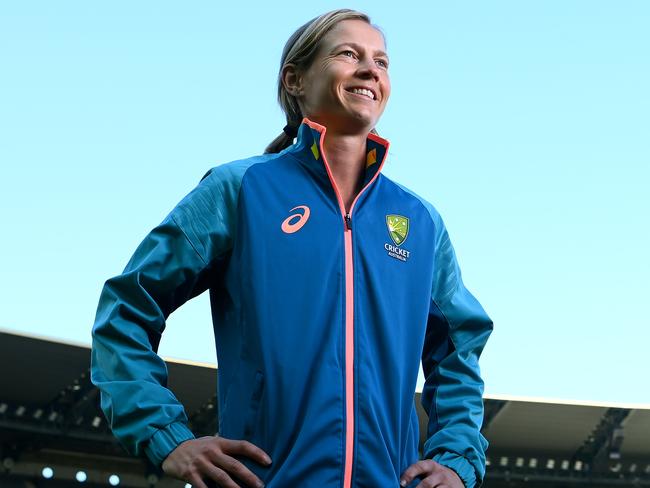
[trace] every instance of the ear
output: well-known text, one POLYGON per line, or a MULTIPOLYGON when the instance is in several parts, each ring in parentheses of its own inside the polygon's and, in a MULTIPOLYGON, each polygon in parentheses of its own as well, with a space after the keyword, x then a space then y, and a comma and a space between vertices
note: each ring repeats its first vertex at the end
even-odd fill
POLYGON ((302 77, 296 68, 295 64, 288 64, 283 67, 282 74, 282 81, 285 88, 287 92, 291 95, 295 97, 300 97, 303 93, 302 77))

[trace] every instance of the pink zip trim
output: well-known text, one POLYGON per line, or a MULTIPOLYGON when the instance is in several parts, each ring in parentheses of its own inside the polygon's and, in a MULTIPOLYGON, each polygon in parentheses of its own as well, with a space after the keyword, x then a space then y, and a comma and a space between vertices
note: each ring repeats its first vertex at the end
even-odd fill
MULTIPOLYGON (((319 142, 319 150, 324 162, 327 173, 332 184, 339 204, 344 227, 345 273, 345 294, 346 298, 345 317, 345 344, 346 418, 345 434, 346 436, 345 451, 344 488, 351 488, 353 457, 355 420, 354 415, 354 278, 354 273, 352 245, 352 231, 348 227, 345 219, 346 213, 345 205, 326 158, 323 148, 323 142, 327 128, 304 117, 302 122, 319 131, 321 135, 319 142)), ((351 216, 354 207, 359 197, 365 190, 378 176, 386 159, 389 145, 388 141, 374 134, 368 133, 369 138, 385 146, 384 155, 377 171, 371 180, 362 188, 353 201, 348 214, 351 216)))
POLYGON ((354 293, 353 278, 352 233, 351 229, 346 229, 344 233, 345 241, 345 273, 346 307, 345 313, 346 321, 346 339, 345 356, 346 372, 345 376, 346 380, 346 438, 345 455, 344 488, 349 488, 351 484, 353 453, 354 429, 355 422, 354 415, 354 328, 354 293))

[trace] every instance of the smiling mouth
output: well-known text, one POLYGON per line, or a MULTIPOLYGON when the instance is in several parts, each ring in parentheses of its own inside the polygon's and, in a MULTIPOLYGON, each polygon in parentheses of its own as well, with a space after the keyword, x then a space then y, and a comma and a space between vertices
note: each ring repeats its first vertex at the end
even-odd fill
POLYGON ((371 90, 363 88, 350 88, 345 90, 350 93, 358 96, 368 100, 375 101, 376 99, 375 93, 371 91, 371 90))

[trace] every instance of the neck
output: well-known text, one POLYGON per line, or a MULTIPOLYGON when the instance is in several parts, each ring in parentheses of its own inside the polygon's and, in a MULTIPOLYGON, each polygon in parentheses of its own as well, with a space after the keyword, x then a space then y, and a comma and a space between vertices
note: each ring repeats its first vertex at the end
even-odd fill
POLYGON ((328 129, 323 142, 323 146, 331 171, 344 203, 346 212, 349 210, 357 194, 361 191, 365 173, 366 155, 366 144, 367 134, 341 134, 328 129))

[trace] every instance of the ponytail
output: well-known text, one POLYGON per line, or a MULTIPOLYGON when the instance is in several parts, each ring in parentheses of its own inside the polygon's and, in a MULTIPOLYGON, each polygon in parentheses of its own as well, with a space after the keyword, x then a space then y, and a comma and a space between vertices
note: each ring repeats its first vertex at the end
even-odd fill
POLYGON ((298 129, 298 125, 292 125, 288 124, 283 128, 283 132, 272 141, 265 149, 264 154, 273 153, 278 153, 285 149, 293 144, 293 141, 297 135, 298 129))
POLYGON ((275 138, 265 149, 264 154, 274 153, 278 153, 285 149, 293 144, 293 138, 289 136, 284 132, 283 132, 275 138))

